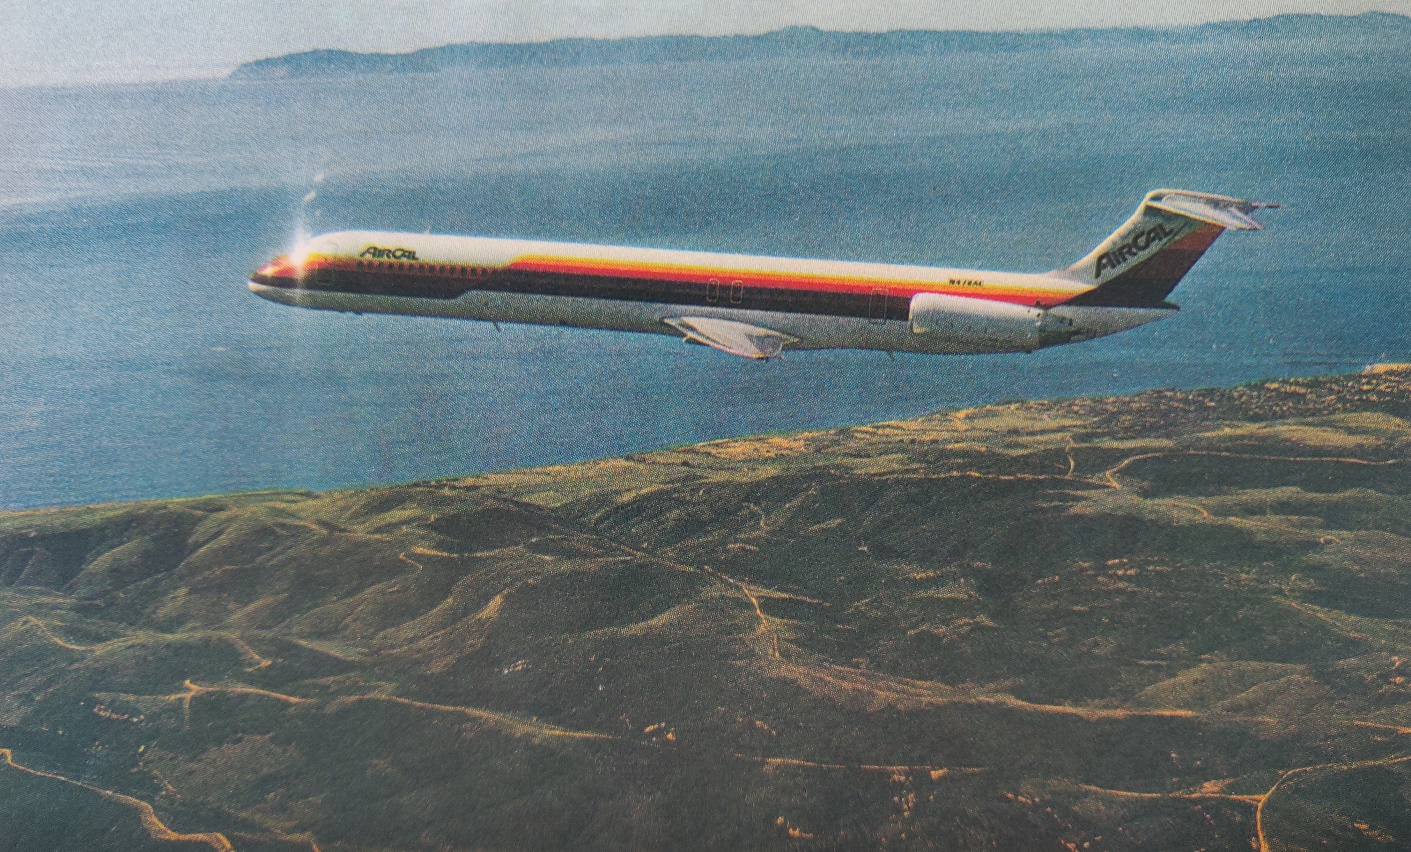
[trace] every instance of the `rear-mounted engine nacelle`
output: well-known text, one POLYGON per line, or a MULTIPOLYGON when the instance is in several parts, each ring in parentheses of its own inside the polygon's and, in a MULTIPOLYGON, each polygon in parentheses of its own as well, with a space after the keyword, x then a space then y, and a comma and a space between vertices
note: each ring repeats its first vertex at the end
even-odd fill
POLYGON ((1073 321, 1044 309, 982 299, 935 293, 919 293, 911 299, 909 319, 913 333, 943 337, 955 345, 957 351, 1027 351, 1068 342, 1076 333, 1073 321))

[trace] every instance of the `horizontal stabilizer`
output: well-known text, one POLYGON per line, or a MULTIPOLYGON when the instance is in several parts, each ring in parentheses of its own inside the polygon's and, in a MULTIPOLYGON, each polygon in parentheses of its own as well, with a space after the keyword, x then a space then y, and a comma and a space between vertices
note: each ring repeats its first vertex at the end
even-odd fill
POLYGON ((772 330, 734 321, 715 318, 682 317, 664 319, 663 322, 681 332, 687 341, 707 345, 729 354, 756 359, 778 358, 784 346, 798 339, 772 330))
POLYGON ((1247 215, 1257 208, 1277 208, 1279 204, 1248 201, 1207 194, 1170 190, 1162 194, 1154 193, 1147 202, 1148 206, 1233 230, 1261 230, 1262 226, 1247 215))

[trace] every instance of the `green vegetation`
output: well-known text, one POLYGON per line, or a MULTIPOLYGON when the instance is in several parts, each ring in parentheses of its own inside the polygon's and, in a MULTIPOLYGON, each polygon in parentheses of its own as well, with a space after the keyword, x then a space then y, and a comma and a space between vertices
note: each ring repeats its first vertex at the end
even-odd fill
POLYGON ((273 493, 0 514, 0 847, 35 849, 437 850, 515 848, 658 848, 1227 849, 1404 848, 1411 843, 1411 373, 1389 372, 1208 391, 1157 391, 1126 398, 1016 403, 844 430, 732 440, 580 465, 337 493, 273 493))

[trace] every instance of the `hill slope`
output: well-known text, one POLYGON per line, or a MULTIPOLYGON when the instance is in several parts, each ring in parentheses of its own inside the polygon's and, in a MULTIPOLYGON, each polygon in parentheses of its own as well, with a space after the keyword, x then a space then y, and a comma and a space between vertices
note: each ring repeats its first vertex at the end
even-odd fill
POLYGON ((509 68, 620 65, 667 62, 712 62, 811 57, 877 58, 903 56, 935 56, 960 51, 1001 52, 1079 47, 1184 46, 1228 40, 1281 40, 1296 43, 1331 38, 1381 38, 1400 45, 1411 33, 1411 18, 1387 13, 1366 13, 1354 16, 1294 14, 1251 20, 1159 29, 1141 28, 1006 32, 906 30, 877 33, 825 31, 814 27, 793 27, 758 35, 726 36, 658 36, 612 39, 571 38, 529 43, 460 43, 401 53, 363 53, 325 48, 242 63, 230 76, 234 79, 274 79, 376 74, 426 73, 458 68, 509 68))
POLYGON ((329 494, 275 493, 0 514, 0 846, 6 848, 374 849, 879 847, 1054 849, 1402 848, 1411 838, 1411 626, 1406 605, 1411 587, 1411 373, 1391 372, 1204 391, 1002 405, 847 430, 726 441, 567 467, 329 494))

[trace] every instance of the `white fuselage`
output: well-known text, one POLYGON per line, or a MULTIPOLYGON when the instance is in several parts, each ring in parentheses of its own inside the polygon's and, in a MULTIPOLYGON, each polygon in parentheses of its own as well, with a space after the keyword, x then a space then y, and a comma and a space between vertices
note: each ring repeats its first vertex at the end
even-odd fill
POLYGON ((1062 304, 1093 287, 1064 273, 1025 274, 870 263, 765 257, 574 244, 379 232, 341 232, 318 237, 255 272, 249 287, 263 298, 289 305, 328 310, 400 314, 680 335, 669 322, 684 317, 724 320, 788 336, 790 349, 854 348, 945 354, 1022 351, 1109 335, 1172 314, 1175 307, 1087 307, 1062 304))

